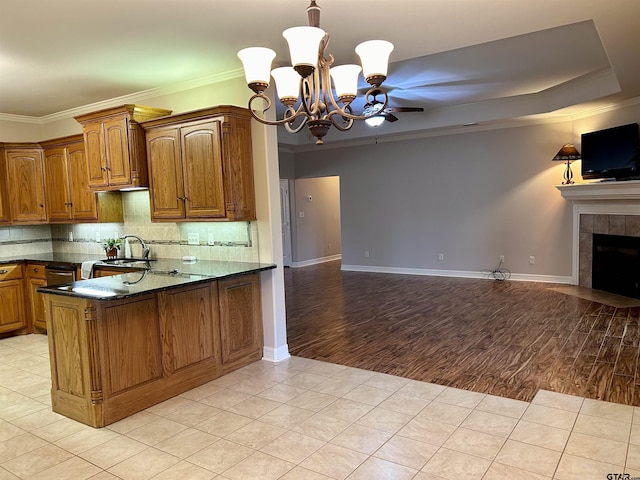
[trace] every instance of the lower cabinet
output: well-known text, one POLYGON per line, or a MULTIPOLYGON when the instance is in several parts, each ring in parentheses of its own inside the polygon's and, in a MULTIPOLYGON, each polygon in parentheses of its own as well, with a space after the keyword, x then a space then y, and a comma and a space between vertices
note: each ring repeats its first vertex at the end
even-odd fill
POLYGON ((22 277, 22 264, 0 264, 0 334, 20 330, 26 329, 27 325, 25 311, 24 291, 22 277))
POLYGON ((262 340, 259 275, 250 274, 227 280, 200 283, 114 301, 95 301, 69 296, 45 294, 52 379, 52 408, 56 412, 95 427, 102 427, 198 386, 261 358, 262 340))
POLYGON ((44 305, 44 298, 43 294, 37 292, 37 288, 47 285, 45 274, 45 266, 40 264, 29 264, 27 267, 27 273, 26 277, 27 285, 27 291, 29 299, 31 324, 34 330, 46 330, 46 319, 44 305))
POLYGON ((259 360, 262 353, 263 337, 261 317, 261 301, 260 278, 259 273, 245 275, 224 280, 218 282, 220 313, 220 324, 222 347, 222 365, 224 370, 233 370, 234 365, 248 358, 259 360))

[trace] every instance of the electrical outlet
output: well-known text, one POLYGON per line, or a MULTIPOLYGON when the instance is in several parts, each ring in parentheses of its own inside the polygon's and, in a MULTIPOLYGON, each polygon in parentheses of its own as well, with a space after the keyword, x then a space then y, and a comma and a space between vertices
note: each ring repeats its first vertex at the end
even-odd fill
POLYGON ((368 251, 367 249, 364 253, 364 257, 368 258, 370 255, 369 249, 368 251))
POLYGON ((208 245, 212 246, 215 245, 214 234, 212 231, 209 231, 208 234, 208 245))
POLYGON ((188 235, 188 242, 187 240, 188 245, 199 245, 199 234, 194 232, 189 232, 188 235))
POLYGON ((329 242, 327 247, 330 252, 332 249, 332 244, 330 243, 329 242))
POLYGON ((500 255, 499 257, 499 261, 503 263, 504 263, 505 259, 504 255, 500 255))
POLYGON ((444 255, 443 253, 439 253, 438 256, 438 260, 440 261, 444 261, 444 255))
POLYGON ((299 218, 304 218, 305 214, 303 211, 300 211, 299 214, 299 218))
POLYGON ((534 265, 535 263, 535 256, 530 256, 529 259, 529 263, 530 265, 534 265))
POLYGON ((74 240, 73 233, 74 232, 70 231, 68 233, 68 240, 69 242, 73 242, 74 240))

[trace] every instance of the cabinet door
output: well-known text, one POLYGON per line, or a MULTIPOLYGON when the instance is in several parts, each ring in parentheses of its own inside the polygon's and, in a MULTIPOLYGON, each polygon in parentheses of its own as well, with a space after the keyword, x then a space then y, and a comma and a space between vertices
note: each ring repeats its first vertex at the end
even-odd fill
POLYGON ((108 181, 106 165, 103 127, 102 122, 93 122, 91 123, 83 124, 84 140, 86 152, 88 176, 88 185, 91 187, 103 187, 108 185, 108 181))
POLYGON ((9 205, 9 200, 7 192, 7 186, 8 180, 6 177, 6 167, 5 154, 4 150, 0 147, 0 224, 7 224, 11 222, 11 219, 9 205))
POLYGON ((180 219, 185 217, 185 196, 183 184, 183 174, 180 156, 180 149, 179 132, 177 128, 149 130, 146 135, 150 188, 150 196, 151 216, 153 220, 180 219))
POLYGON ((109 186, 120 185, 127 185, 131 184, 131 172, 129 152, 128 131, 128 119, 122 117, 118 117, 103 121, 106 164, 109 186))
POLYGON ((7 151, 7 174, 8 188, 13 222, 33 223, 46 222, 46 215, 44 185, 43 164, 42 151, 37 149, 18 149, 7 151))
POLYGON ((0 305, 3 305, 0 309, 0 333, 18 330, 26 327, 26 319, 24 309, 24 301, 22 284, 22 280, 7 280, 5 281, 0 281, 0 305))
POLYGON ((44 155, 47 209, 50 221, 70 220, 72 218, 71 211, 71 198, 69 188, 69 182, 67 162, 64 147, 46 149, 44 155))
POLYGON ((224 187, 222 177, 222 147, 220 121, 212 121, 205 123, 181 128, 181 154, 186 198, 185 203, 187 218, 200 218, 225 217, 226 212, 225 207, 224 187))
POLYGON ((219 281, 219 290, 220 318, 222 362, 224 367, 235 362, 250 362, 261 358, 263 341, 262 328, 260 289, 260 278, 257 273, 219 281))
POLYGON ((97 220, 98 216, 97 211, 97 193, 93 192, 88 189, 88 163, 86 157, 84 143, 80 142, 70 145, 66 148, 70 197, 71 199, 71 211, 73 220, 97 220))
POLYGON ((29 290, 29 299, 31 310, 31 317, 33 326, 42 329, 47 329, 44 303, 44 295, 36 291, 38 287, 46 286, 47 283, 45 279, 35 278, 31 278, 28 280, 29 290))

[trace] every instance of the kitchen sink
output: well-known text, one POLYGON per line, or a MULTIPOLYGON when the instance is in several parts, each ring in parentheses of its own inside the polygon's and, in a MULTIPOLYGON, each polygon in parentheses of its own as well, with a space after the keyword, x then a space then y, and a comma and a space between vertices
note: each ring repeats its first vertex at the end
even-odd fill
POLYGON ((105 263, 108 265, 130 265, 133 263, 148 263, 154 260, 150 259, 145 260, 144 258, 110 258, 106 260, 101 260, 100 263, 105 263))
POLYGON ((138 267, 150 267, 150 262, 155 261, 151 259, 145 260, 146 259, 126 258, 119 258, 117 259, 111 259, 103 260, 99 263, 106 265, 115 266, 138 267))

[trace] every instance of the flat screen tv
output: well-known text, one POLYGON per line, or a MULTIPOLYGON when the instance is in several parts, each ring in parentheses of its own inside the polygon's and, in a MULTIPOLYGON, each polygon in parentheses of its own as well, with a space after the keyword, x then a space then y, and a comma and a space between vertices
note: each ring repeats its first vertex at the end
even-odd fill
POLYGON ((581 150, 582 166, 582 178, 589 179, 614 178, 618 180, 630 179, 628 178, 640 176, 640 136, 638 123, 633 123, 603 130, 582 134, 581 150))

